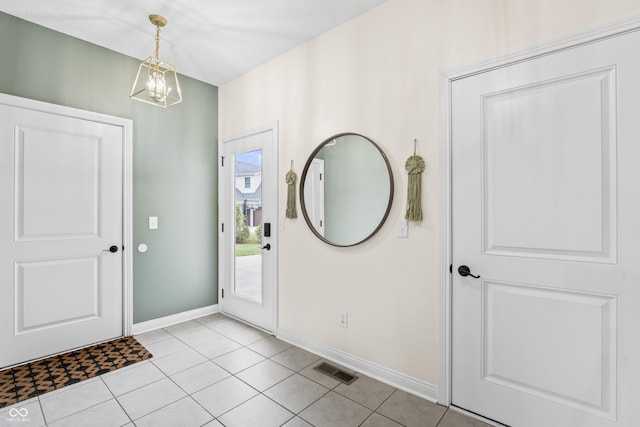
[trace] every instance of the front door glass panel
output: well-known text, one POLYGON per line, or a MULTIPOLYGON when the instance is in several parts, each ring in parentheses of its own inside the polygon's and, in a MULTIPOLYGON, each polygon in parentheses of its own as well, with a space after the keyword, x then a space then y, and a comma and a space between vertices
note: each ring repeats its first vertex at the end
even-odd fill
POLYGON ((234 194, 235 216, 234 284, 233 291, 235 295, 259 302, 262 302, 262 257, 261 253, 262 225, 262 149, 235 154, 234 169, 234 194))

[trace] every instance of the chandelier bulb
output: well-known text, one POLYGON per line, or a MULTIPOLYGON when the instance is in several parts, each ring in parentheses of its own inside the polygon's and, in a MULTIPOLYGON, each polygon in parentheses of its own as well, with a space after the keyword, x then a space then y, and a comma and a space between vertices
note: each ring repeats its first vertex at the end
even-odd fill
POLYGON ((160 73, 153 72, 148 78, 146 87, 149 95, 155 102, 164 102, 171 89, 166 87, 166 83, 164 77, 160 73))

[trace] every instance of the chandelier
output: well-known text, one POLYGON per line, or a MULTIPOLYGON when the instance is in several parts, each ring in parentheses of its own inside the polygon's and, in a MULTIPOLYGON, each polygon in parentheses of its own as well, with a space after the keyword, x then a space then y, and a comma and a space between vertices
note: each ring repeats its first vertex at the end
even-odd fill
POLYGON ((151 56, 146 59, 140 64, 136 78, 133 85, 130 97, 136 100, 165 108, 176 104, 182 102, 182 97, 176 71, 174 66, 159 59, 160 27, 164 27, 168 21, 162 16, 153 14, 148 17, 151 23, 156 26, 156 35, 155 39, 156 45, 155 56, 151 56))

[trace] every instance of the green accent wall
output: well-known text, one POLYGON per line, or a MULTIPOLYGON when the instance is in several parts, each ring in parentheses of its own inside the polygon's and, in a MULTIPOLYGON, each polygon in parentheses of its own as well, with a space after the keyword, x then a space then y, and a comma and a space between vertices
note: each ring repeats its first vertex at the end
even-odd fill
MULTIPOLYGON (((8 94, 130 119, 133 123, 133 244, 146 243, 150 249, 144 254, 134 251, 133 274, 133 310, 134 324, 217 303, 218 276, 217 189, 218 87, 179 75, 184 102, 165 110, 129 99, 129 93, 141 59, 132 58, 0 12, 0 92, 8 94), (159 230, 148 230, 148 216, 158 216, 159 230)), ((150 38, 150 53, 153 46, 150 38)))

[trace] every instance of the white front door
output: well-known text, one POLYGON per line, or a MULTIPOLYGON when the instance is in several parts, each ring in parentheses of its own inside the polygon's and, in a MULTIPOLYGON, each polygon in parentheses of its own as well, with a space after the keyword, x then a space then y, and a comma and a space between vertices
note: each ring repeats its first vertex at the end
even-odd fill
POLYGON ((597 41, 460 79, 452 83, 452 396, 452 404, 514 427, 560 426, 565 427, 640 426, 640 294, 640 54, 640 32, 636 32, 597 41), (457 270, 466 265, 473 276, 457 270))
POLYGON ((276 307, 277 259, 277 235, 278 229, 277 206, 277 126, 272 126, 236 137, 223 139, 221 145, 222 165, 220 169, 220 216, 221 224, 220 245, 220 305, 223 312, 269 331, 275 331, 276 307))
POLYGON ((0 272, 0 367, 16 364, 123 335, 123 259, 122 255, 123 235, 123 127, 12 106, 0 105, 0 272))

